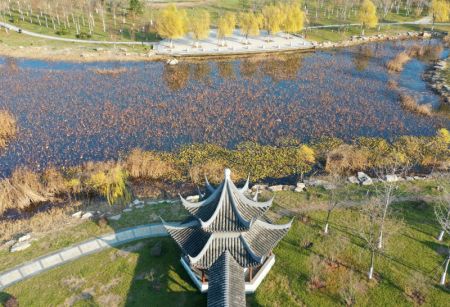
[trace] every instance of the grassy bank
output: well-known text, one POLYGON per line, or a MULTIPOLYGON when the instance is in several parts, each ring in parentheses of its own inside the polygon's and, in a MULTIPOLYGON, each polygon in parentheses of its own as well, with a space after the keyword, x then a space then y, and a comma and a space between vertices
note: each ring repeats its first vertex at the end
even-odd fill
MULTIPOLYGON (((359 237, 356 222, 359 217, 358 208, 340 209, 334 212, 329 235, 325 236, 321 232, 326 214, 323 210, 315 210, 300 214, 292 214, 298 218, 287 236, 274 251, 277 257, 275 266, 254 295, 247 296, 251 306, 293 306, 298 305, 319 306, 330 306, 352 304, 359 306, 408 306, 412 305, 445 306, 450 296, 449 291, 436 285, 441 269, 438 265, 445 259, 442 251, 445 245, 450 243, 450 237, 441 243, 433 239, 440 230, 434 221, 433 203, 420 200, 396 203, 393 207, 398 224, 397 231, 390 236, 384 249, 376 258, 376 279, 369 282, 366 277, 369 255, 363 242, 359 237)), ((181 306, 197 306, 205 303, 206 297, 198 293, 179 263, 179 249, 171 239, 156 239, 137 242, 89 256, 45 273, 6 289, 2 296, 14 295, 21 305, 30 306, 57 305, 76 301, 81 305, 118 306, 144 306, 150 302, 154 306, 176 305, 181 306), (161 256, 152 256, 151 251, 157 242, 162 242, 161 256)), ((303 199, 306 194, 283 192, 284 206, 278 202, 277 207, 285 206, 292 209, 301 206, 308 206, 303 199)), ((272 216, 281 222, 288 218, 285 210, 282 218, 274 211, 272 216)), ((314 208, 316 202, 308 202, 314 208)))

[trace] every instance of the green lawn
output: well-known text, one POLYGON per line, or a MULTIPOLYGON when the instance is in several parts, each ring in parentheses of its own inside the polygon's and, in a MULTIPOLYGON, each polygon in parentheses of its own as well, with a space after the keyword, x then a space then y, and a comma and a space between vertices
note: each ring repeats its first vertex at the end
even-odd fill
MULTIPOLYGON (((329 198, 322 188, 309 189, 307 193, 282 192, 276 194, 274 209, 270 216, 279 223, 289 220, 289 215, 297 216, 293 228, 274 251, 277 257, 276 263, 271 272, 255 294, 247 297, 250 306, 336 306, 351 302, 358 306, 409 306, 420 303, 426 306, 446 306, 450 298, 450 291, 437 286, 442 269, 440 265, 444 259, 445 245, 450 244, 450 237, 441 244, 434 239, 439 230, 434 219, 432 196, 437 194, 436 183, 432 181, 417 181, 413 184, 405 182, 400 185, 398 192, 400 198, 417 195, 417 200, 401 201, 392 206, 397 230, 387 238, 385 249, 377 255, 375 266, 375 281, 368 281, 366 277, 369 261, 369 254, 358 234, 355 222, 358 218, 358 206, 333 212, 329 235, 323 236, 322 229, 326 211, 316 209, 329 198), (304 247, 311 241, 314 245, 309 249, 304 247)), ((180 250, 170 238, 162 238, 130 243, 123 247, 103 251, 47 272, 6 289, 3 296, 15 295, 22 306, 39 306, 58 305, 78 300, 78 306, 196 306, 205 304, 205 297, 198 293, 179 263, 180 250), (158 241, 162 241, 162 256, 150 256, 151 249, 158 241)), ((120 226, 149 221, 142 219, 145 214, 129 215, 120 226)), ((354 201, 360 199, 363 192, 363 187, 352 186, 351 191, 354 201)), ((168 211, 163 205, 167 219, 179 217, 178 213, 168 211)))

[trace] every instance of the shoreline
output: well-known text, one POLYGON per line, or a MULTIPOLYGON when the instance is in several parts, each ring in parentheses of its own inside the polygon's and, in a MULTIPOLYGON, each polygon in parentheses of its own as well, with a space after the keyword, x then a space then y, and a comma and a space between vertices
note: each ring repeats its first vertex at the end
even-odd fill
POLYGON ((409 39, 429 39, 435 37, 442 37, 443 33, 439 32, 434 33, 415 31, 403 31, 392 34, 379 34, 368 36, 354 36, 349 39, 337 42, 328 41, 320 43, 314 42, 312 48, 291 48, 280 50, 272 50, 229 53, 216 53, 185 55, 167 55, 159 54, 152 50, 145 52, 135 52, 123 47, 112 49, 101 47, 95 47, 87 49, 82 49, 88 47, 81 45, 74 45, 75 50, 68 47, 59 49, 47 46, 11 47, 4 44, 0 44, 0 56, 5 57, 19 59, 49 61, 59 61, 77 63, 110 62, 146 62, 163 61, 175 58, 181 60, 193 60, 226 59, 238 57, 249 57, 257 55, 264 56, 299 52, 304 53, 322 50, 338 49, 356 46, 374 42, 397 41, 409 39))

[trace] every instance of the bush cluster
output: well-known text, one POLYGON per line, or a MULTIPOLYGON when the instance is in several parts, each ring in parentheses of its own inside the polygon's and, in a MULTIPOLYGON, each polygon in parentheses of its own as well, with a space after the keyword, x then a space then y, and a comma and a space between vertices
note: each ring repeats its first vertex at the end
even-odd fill
POLYGON ((345 175, 361 171, 369 171, 384 168, 392 164, 413 167, 449 169, 450 160, 450 132, 445 129, 439 129, 435 136, 427 137, 401 136, 391 142, 381 138, 361 137, 354 140, 350 143, 345 143, 342 139, 326 137, 307 144, 302 144, 292 140, 281 140, 279 145, 263 145, 251 142, 240 143, 234 150, 211 144, 193 144, 184 146, 174 152, 160 152, 135 149, 122 161, 89 162, 79 166, 58 170, 51 167, 39 175, 26 169, 17 169, 11 177, 0 181, 0 214, 11 208, 23 210, 34 204, 50 201, 56 197, 90 197, 94 195, 102 196, 111 204, 129 202, 128 182, 136 180, 143 181, 187 181, 202 184, 206 175, 211 183, 219 183, 223 177, 223 169, 227 167, 233 169, 234 180, 243 180, 249 175, 255 181, 271 178, 293 177, 297 180, 315 168, 322 168, 328 173, 345 175))

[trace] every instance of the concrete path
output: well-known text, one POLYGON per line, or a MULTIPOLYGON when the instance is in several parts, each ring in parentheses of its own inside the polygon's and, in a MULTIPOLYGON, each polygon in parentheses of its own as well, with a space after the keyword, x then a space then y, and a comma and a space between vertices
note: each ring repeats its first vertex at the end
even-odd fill
MULTIPOLYGON (((73 39, 54 36, 41 34, 29 31, 22 29, 22 34, 40 38, 59 41, 79 43, 88 44, 97 44, 130 45, 150 45, 154 44, 150 42, 127 42, 119 41, 121 42, 109 41, 99 41, 91 40, 73 39)), ((0 28, 2 27, 12 31, 18 32, 18 30, 22 28, 4 22, 0 22, 0 28)))
POLYGON ((81 257, 95 253, 110 247, 115 247, 133 241, 148 238, 168 236, 168 234, 162 224, 148 224, 125 229, 121 230, 117 232, 103 235, 98 237, 60 250, 44 256, 29 261, 6 271, 0 272, 0 290, 12 285, 13 284, 31 277, 53 268, 57 267, 81 257))

